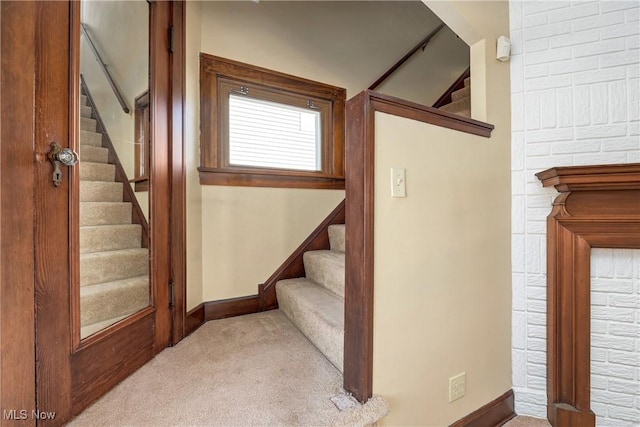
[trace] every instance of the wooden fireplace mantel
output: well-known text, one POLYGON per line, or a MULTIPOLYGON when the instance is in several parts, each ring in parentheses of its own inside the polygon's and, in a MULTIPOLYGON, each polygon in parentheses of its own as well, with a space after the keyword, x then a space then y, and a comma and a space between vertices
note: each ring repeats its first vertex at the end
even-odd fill
POLYGON ((563 167, 552 168, 536 174, 545 187, 554 186, 559 192, 547 221, 547 416, 553 426, 595 426, 595 415, 590 408, 590 359, 591 303, 590 299, 591 257, 591 248, 640 248, 640 164, 563 167))

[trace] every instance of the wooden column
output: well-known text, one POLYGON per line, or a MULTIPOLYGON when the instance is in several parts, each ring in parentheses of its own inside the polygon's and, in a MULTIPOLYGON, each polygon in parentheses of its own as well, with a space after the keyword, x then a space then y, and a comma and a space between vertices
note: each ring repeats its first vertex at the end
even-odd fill
POLYGON ((554 186, 560 193, 553 203, 553 209, 547 220, 547 376, 548 418, 553 426, 595 426, 595 415, 590 408, 590 328, 591 324, 590 277, 591 248, 640 248, 640 164, 586 166, 553 168, 536 174, 545 187, 554 186))

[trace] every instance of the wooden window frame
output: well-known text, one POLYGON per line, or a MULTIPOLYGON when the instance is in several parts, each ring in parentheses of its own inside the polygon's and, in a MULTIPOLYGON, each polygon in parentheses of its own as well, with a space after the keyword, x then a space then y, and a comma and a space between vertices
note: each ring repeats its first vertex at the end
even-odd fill
POLYGON ((198 169, 201 185, 214 185, 328 189, 345 189, 344 172, 345 106, 346 93, 344 89, 262 68, 206 54, 200 53, 200 64, 201 135, 200 139, 201 163, 198 169), (243 86, 248 88, 250 94, 259 93, 259 98, 296 106, 305 105, 307 100, 313 101, 323 114, 322 127, 321 170, 314 171, 230 165, 228 154, 228 101, 230 91, 243 86))
POLYGON ((134 178, 129 181, 135 183, 135 191, 149 191, 150 148, 150 102, 149 91, 147 90, 135 99, 135 110, 134 114, 135 132, 134 167, 134 178))

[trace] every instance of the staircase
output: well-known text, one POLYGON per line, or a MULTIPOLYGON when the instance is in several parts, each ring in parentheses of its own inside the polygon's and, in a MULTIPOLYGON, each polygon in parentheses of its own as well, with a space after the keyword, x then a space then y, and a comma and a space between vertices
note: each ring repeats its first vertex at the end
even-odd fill
POLYGON ((142 230, 140 224, 132 224, 132 203, 123 202, 123 182, 115 182, 115 164, 109 164, 109 150, 102 147, 102 134, 96 132, 97 122, 93 117, 93 108, 87 104, 87 97, 82 95, 81 105, 80 188, 80 276, 81 338, 86 337, 148 306, 149 302, 149 250, 141 246, 142 230))
POLYGON ((330 225, 328 229, 331 250, 306 251, 303 256, 306 277, 282 280, 276 284, 276 293, 279 307, 296 326, 325 356, 337 369, 343 372, 344 336, 345 253, 345 225, 330 225))
POLYGON ((471 105, 470 82, 470 77, 467 77, 464 81, 464 87, 451 93, 451 102, 439 107, 440 110, 452 113, 458 115, 470 118, 471 116, 471 105))

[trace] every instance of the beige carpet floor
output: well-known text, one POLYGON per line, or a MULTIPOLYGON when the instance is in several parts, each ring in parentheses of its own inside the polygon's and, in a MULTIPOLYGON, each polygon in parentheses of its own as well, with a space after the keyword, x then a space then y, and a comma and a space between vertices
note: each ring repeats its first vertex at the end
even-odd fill
POLYGON ((360 405, 339 411, 330 398, 341 393, 342 375, 295 327, 279 310, 267 312, 208 322, 176 346, 165 350, 82 413, 68 425, 75 427, 124 426, 314 426, 338 425, 355 426, 373 423, 387 413, 388 407, 383 399, 374 397, 365 405, 360 405))
POLYGON ((526 416, 517 416, 502 426, 505 427, 551 427, 550 423, 545 419, 539 419, 526 416))

